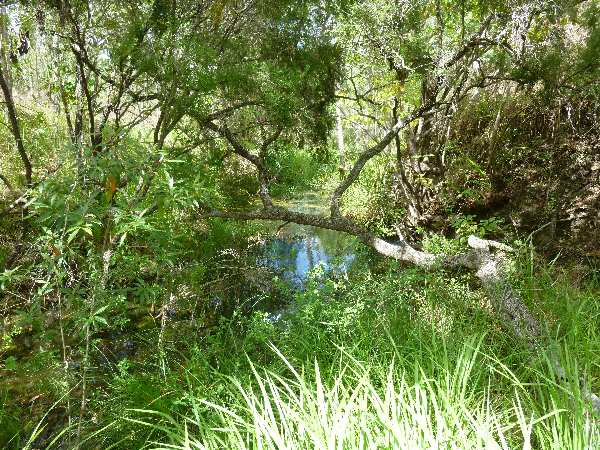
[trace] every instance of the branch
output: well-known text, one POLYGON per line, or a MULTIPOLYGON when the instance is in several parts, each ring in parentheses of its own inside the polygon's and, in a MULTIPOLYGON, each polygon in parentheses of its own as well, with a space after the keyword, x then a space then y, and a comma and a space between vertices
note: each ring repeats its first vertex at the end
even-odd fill
POLYGON ((8 115, 11 127, 11 131, 14 137, 17 149, 23 164, 25 171, 25 179, 27 187, 32 186, 32 166, 29 158, 26 152, 23 142, 20 127, 17 116, 15 105, 10 86, 8 84, 2 67, 0 64, 0 86, 4 96, 8 115))
POLYGON ((219 134, 227 140, 233 148, 234 152, 241 156, 250 162, 260 170, 266 170, 263 165, 259 157, 249 152, 235 137, 226 125, 221 127, 212 122, 207 122, 203 124, 209 129, 219 134))
POLYGON ((247 160, 255 166, 258 171, 260 184, 259 195, 265 208, 273 208, 273 203, 269 193, 268 187, 269 173, 264 161, 264 156, 266 149, 280 134, 282 130, 278 130, 271 138, 267 139, 261 148, 261 155, 257 156, 248 151, 236 138, 226 125, 221 127, 211 122, 205 122, 204 125, 208 128, 216 132, 225 138, 231 145, 235 153, 247 160))
POLYGON ((6 177, 0 173, 0 180, 2 180, 10 192, 11 194, 15 194, 15 191, 12 185, 6 177))
POLYGON ((369 160, 383 151, 400 131, 417 118, 429 113, 434 106, 430 104, 419 108, 406 116, 398 120, 391 130, 375 145, 364 151, 360 156, 345 179, 344 178, 332 195, 330 205, 331 217, 340 217, 340 201, 342 196, 351 185, 356 181, 365 165, 369 160))

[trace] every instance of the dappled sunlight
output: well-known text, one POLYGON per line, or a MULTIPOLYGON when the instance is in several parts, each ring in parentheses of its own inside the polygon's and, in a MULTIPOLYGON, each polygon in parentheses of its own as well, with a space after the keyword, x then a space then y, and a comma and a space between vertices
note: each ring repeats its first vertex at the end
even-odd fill
POLYGON ((13 0, 0 2, 0 447, 8 449, 376 449, 600 449, 600 301, 600 9, 596 1, 334 0, 13 0))

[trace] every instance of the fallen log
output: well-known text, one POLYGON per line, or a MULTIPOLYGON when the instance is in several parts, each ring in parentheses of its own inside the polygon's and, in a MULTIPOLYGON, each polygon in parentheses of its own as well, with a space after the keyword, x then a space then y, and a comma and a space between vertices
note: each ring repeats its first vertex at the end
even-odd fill
MULTIPOLYGON (((503 325, 520 341, 524 343, 530 350, 543 351, 547 348, 543 328, 508 280, 506 268, 512 248, 508 245, 470 235, 468 241, 469 249, 463 253, 456 255, 434 254, 418 250, 408 243, 398 231, 399 241, 393 243, 378 237, 349 219, 338 215, 328 217, 292 211, 278 206, 272 206, 253 212, 225 211, 202 207, 201 215, 205 217, 217 217, 241 220, 271 220, 313 226, 342 232, 355 236, 362 242, 372 248, 380 254, 397 260, 413 264, 426 270, 466 268, 472 270, 486 292, 494 309, 499 316, 503 325)), ((600 413, 600 397, 591 392, 580 380, 581 389, 585 399, 595 413, 600 413)), ((549 357, 557 375, 561 382, 565 383, 569 381, 558 357, 554 352, 550 352, 549 357)))

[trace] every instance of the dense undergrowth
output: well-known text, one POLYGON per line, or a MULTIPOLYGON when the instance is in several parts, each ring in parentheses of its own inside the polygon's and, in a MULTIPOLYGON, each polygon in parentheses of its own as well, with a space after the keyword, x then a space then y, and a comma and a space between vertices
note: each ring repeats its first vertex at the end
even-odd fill
POLYGON ((600 14, 595 1, 329 1, 63 0, 42 2, 14 1, 0 7, 0 78, 2 93, 0 184, 0 447, 10 449, 127 449, 150 448, 215 449, 314 449, 395 448, 600 449, 599 417, 592 414, 587 391, 600 392, 600 283, 598 265, 600 189, 600 14), (541 329, 534 348, 517 339, 480 279, 466 269, 425 271, 376 254, 375 237, 444 256, 465 252, 470 234, 512 246, 511 261, 493 255, 541 329), (310 260, 311 276, 299 284, 287 278, 281 264, 265 264, 265 250, 274 239, 286 240, 280 260, 295 261, 309 220, 334 234, 346 229, 352 253, 338 271, 310 260), (263 215, 292 221, 270 223, 225 219, 263 215))
MULTIPOLYGON (((149 197, 135 212, 127 209, 134 192, 123 189, 118 198, 108 201, 103 190, 90 191, 66 164, 32 194, 26 223, 16 215, 4 216, 3 264, 14 258, 1 275, 5 311, 2 345, 4 381, 0 389, 0 442, 8 448, 205 448, 595 448, 598 444, 598 426, 581 394, 578 379, 597 392, 600 367, 597 321, 600 287, 592 260, 567 269, 538 258, 529 240, 499 217, 483 218, 452 212, 449 237, 417 229, 426 252, 459 253, 469 234, 503 239, 517 246, 520 255, 511 271, 512 281, 537 317, 548 327, 548 348, 556 348, 568 373, 568 387, 555 374, 544 352, 529 352, 503 328, 481 288, 469 273, 425 272, 377 257, 361 246, 347 277, 316 269, 305 288, 297 292, 266 268, 256 265, 256 253, 272 230, 263 224, 197 219, 194 200, 200 196, 237 207, 252 204, 251 195, 256 186, 250 174, 218 174, 209 170, 210 153, 166 161, 155 178, 149 197), (102 281, 102 258, 97 252, 107 210, 116 211, 112 225, 124 238, 116 247, 106 279, 102 281), (36 238, 20 252, 14 245, 25 236, 36 238), (274 321, 272 311, 289 304, 281 318, 274 321), (145 208, 158 208, 148 219, 138 214, 145 208), (85 412, 80 415, 83 391, 86 398, 85 412)), ((274 188, 280 199, 331 189, 338 177, 334 162, 316 153, 289 149, 290 156, 282 159, 274 188)), ((373 186, 386 187, 386 161, 371 166, 343 207, 375 232, 390 236, 399 210, 381 210, 376 221, 369 220, 373 200, 360 194, 373 186)), ((88 170, 94 178, 131 176, 144 158, 143 148, 132 138, 119 164, 100 159, 88 170)))
MULTIPOLYGON (((298 310, 280 323, 272 324, 259 313, 242 323, 224 323, 220 331, 234 341, 226 348, 237 348, 237 358, 210 346, 198 349, 177 369, 179 382, 171 383, 174 397, 185 405, 176 415, 171 404, 152 414, 141 411, 124 412, 130 423, 120 418, 114 426, 128 428, 133 424, 149 423, 144 440, 173 444, 188 448, 440 448, 593 448, 599 444, 597 424, 581 398, 577 382, 570 392, 559 385, 543 356, 530 370, 528 359, 538 357, 525 351, 515 352, 513 339, 499 332, 500 326, 483 307, 486 299, 463 278, 438 279, 413 270, 389 268, 379 275, 357 274, 352 283, 328 280, 319 290, 314 284, 298 297, 298 310), (240 327, 247 330, 242 336, 231 331, 240 327)), ((598 330, 587 320, 598 315, 598 280, 587 281, 583 289, 575 290, 536 270, 536 276, 521 281, 522 292, 548 318, 572 380, 582 375, 593 384, 598 383, 598 330)), ((133 403, 132 408, 157 411, 152 404, 147 407, 133 403)))
MULTIPOLYGON (((235 313, 204 335, 185 333, 182 323, 176 323, 164 342, 164 354, 156 350, 158 330, 144 332, 147 348, 143 354, 117 362, 96 384, 82 438, 89 448, 376 448, 595 448, 599 442, 597 423, 583 400, 578 383, 560 384, 545 356, 522 350, 487 308, 485 296, 472 284, 468 275, 431 276, 417 270, 374 262, 374 272, 357 269, 346 279, 331 279, 317 270, 303 292, 296 293, 294 310, 275 322, 259 309, 250 315, 235 313)), ((593 388, 598 388, 600 341, 594 318, 598 318, 598 280, 591 274, 575 289, 565 273, 523 258, 516 284, 534 310, 545 319, 571 380, 582 378, 593 388)), ((38 423, 32 419, 25 428, 6 408, 2 418, 5 432, 11 430, 22 438, 39 426, 29 441, 33 443, 56 418, 64 415, 51 434, 70 433, 62 401, 38 423)))

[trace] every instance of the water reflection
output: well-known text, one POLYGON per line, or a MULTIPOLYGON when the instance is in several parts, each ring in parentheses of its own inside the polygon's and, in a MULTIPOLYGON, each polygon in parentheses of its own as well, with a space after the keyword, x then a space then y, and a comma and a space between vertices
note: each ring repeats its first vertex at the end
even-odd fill
MULTIPOLYGON (((274 229, 274 236, 266 242, 257 263, 279 270, 284 278, 292 283, 297 287, 302 287, 311 271, 320 265, 325 271, 338 275, 344 275, 355 258, 354 247, 356 242, 355 238, 339 232, 294 224, 288 224, 279 228, 274 229)), ((320 213, 323 209, 323 204, 318 197, 306 197, 287 206, 293 210, 301 212, 320 213)))
POLYGON ((335 239, 325 239, 319 231, 313 234, 297 235, 284 238, 275 237, 267 241, 262 254, 259 258, 259 264, 274 268, 279 271, 285 279, 300 287, 314 268, 320 265, 324 270, 338 275, 345 274, 355 257, 353 251, 351 242, 347 242, 339 235, 332 237, 335 239))

